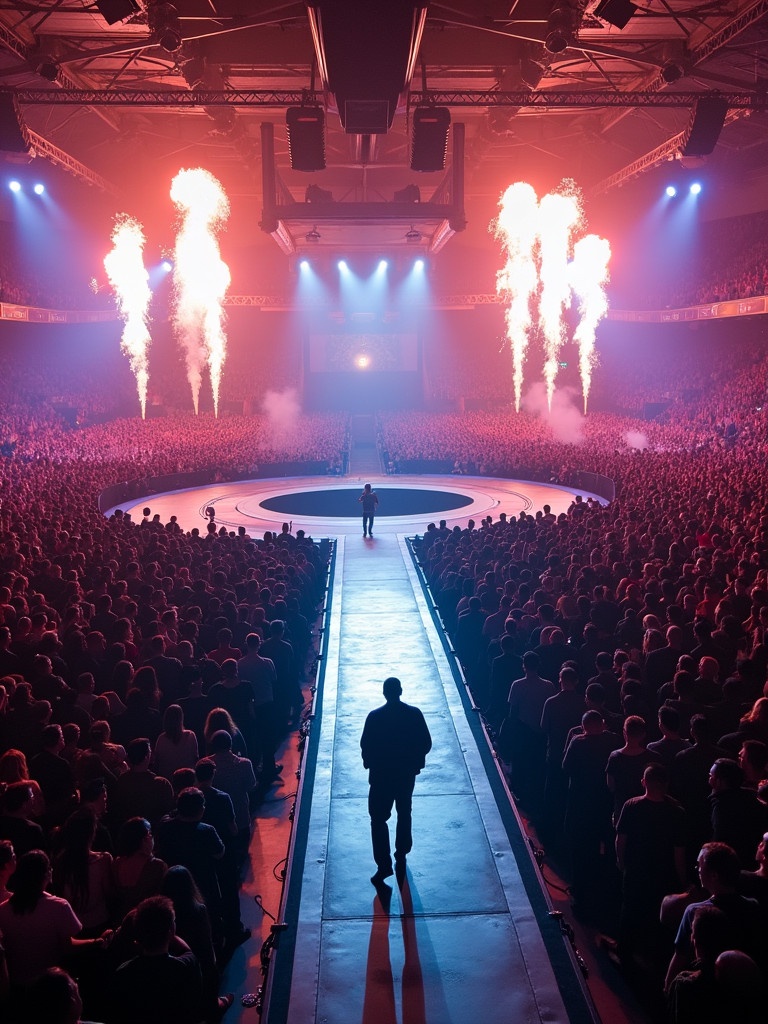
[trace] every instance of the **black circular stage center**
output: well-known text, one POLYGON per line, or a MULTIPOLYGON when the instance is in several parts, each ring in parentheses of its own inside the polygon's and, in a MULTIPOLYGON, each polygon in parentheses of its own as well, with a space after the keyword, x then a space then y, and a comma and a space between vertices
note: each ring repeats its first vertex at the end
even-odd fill
MULTIPOLYGON (((362 504, 358 501, 363 489, 341 487, 321 490, 288 493, 271 497, 260 502, 260 508, 290 516, 341 518, 353 518, 362 516, 362 504)), ((380 501, 375 515, 380 518, 414 515, 427 515, 459 509, 473 503, 475 499, 465 494, 451 491, 399 487, 387 488, 375 489, 380 501)))

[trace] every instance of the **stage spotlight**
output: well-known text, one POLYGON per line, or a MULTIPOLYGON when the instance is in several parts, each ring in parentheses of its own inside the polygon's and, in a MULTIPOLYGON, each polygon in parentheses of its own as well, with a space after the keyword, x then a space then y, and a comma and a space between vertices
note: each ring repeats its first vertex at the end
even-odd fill
POLYGON ((12 192, 19 192, 21 189, 21 185, 19 181, 15 180, 11 180, 8 186, 12 192))
POLYGON ((699 182, 693 182, 690 186, 689 190, 691 194, 696 195, 700 194, 702 187, 699 182))
POLYGON ((665 192, 666 195, 671 198, 675 197, 677 194, 677 190, 675 186, 671 185, 666 187, 665 192))
POLYGON ((161 268, 165 273, 170 272, 173 268, 172 262, 167 259, 164 259, 161 264, 161 268))
POLYGON ((544 45, 546 50, 550 53, 561 53, 569 46, 573 39, 577 26, 576 7, 568 0, 554 0, 547 21, 544 45))
POLYGON ((57 81, 60 69, 58 65, 52 60, 43 60, 35 68, 37 74, 38 74, 44 79, 52 83, 57 81))
POLYGON ((157 2, 150 5, 148 9, 148 22, 152 40, 168 53, 176 53, 182 46, 183 38, 177 9, 173 4, 164 2, 157 2))
POLYGON ((387 269, 388 265, 388 262, 384 259, 383 259, 379 261, 378 268, 379 271, 383 271, 387 269))
POLYGON ((360 369, 365 369, 370 365, 370 360, 368 356, 364 354, 360 354, 355 359, 355 365, 360 369))
POLYGON ((425 261, 422 259, 417 259, 414 264, 414 269, 421 271, 425 268, 425 261))
POLYGON ((40 183, 36 183, 33 188, 34 193, 39 196, 45 192, 45 188, 44 184, 40 183))
POLYGON ((299 266, 301 270, 305 270, 309 269, 310 265, 309 261, 306 259, 302 259, 299 264, 299 266))
POLYGON ((337 265, 339 270, 342 272, 348 271, 348 265, 344 259, 339 260, 337 265))

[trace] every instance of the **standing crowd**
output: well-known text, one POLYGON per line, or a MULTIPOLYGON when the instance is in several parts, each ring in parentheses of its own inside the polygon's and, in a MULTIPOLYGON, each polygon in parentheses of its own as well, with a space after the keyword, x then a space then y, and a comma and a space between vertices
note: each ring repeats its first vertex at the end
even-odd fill
POLYGON ((301 716, 314 651, 312 633, 326 576, 318 545, 288 528, 259 540, 215 526, 183 533, 173 517, 165 524, 147 508, 139 523, 118 511, 107 520, 97 513, 88 464, 6 461, 3 473, 14 485, 3 489, 0 546, 0 1017, 11 1022, 91 1020, 190 1024, 221 1019, 234 997, 219 992, 221 972, 239 945, 251 938, 240 917, 240 887, 260 806, 270 790, 282 784, 276 753, 301 716))

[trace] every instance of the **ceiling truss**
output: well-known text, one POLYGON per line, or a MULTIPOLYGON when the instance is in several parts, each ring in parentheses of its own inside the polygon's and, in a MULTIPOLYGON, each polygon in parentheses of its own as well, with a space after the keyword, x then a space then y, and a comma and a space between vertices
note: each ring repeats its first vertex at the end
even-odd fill
MULTIPOLYGON (((16 99, 22 105, 68 106, 75 105, 118 107, 166 107, 189 108, 216 106, 280 108, 322 102, 322 95, 304 90, 241 90, 207 91, 135 89, 106 91, 81 89, 54 90, 42 89, 22 89, 15 92, 16 99)), ((540 91, 453 90, 410 93, 410 106, 445 106, 458 108, 497 107, 523 107, 553 109, 569 109, 607 107, 646 108, 682 108, 695 106, 698 100, 713 93, 687 91, 681 92, 632 91, 626 92, 584 91, 540 91)), ((768 110, 768 91, 715 93, 727 99, 730 108, 746 110, 768 110)))

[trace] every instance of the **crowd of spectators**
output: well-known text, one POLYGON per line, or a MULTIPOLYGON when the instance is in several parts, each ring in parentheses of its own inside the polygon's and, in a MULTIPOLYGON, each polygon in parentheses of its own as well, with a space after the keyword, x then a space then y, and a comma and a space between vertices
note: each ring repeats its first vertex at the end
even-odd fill
MULTIPOLYGON (((637 287, 648 275, 641 273, 635 275, 634 285, 622 290, 621 303, 649 309, 680 308, 768 294, 768 243, 765 238, 768 227, 768 211, 689 225, 684 228, 677 224, 674 230, 690 232, 690 245, 672 266, 667 266, 668 252, 656 253, 656 262, 669 270, 664 277, 655 279, 653 287, 638 296, 637 287)), ((670 248, 675 253, 681 244, 679 235, 670 248)), ((657 238, 661 246, 665 244, 664 232, 659 232, 657 238)))
POLYGON ((33 260, 24 259, 12 226, 0 218, 0 245, 2 253, 0 260, 0 302, 58 310, 80 310, 107 309, 113 307, 113 297, 105 292, 98 295, 72 266, 61 262, 53 275, 33 260))
MULTIPOLYGON (((41 368, 14 394, 18 366, 9 368, 9 402, 0 416, 3 436, 13 441, 0 460, 0 1017, 12 1021, 75 1021, 82 997, 88 1018, 110 1022, 219 1020, 233 999, 219 993, 220 972, 238 945, 249 938, 239 913, 239 884, 260 801, 280 776, 275 754, 302 711, 305 676, 312 663, 312 628, 325 573, 317 544, 288 528, 259 540, 210 524, 183 534, 173 518, 163 524, 148 508, 139 523, 118 512, 107 520, 97 511, 99 491, 116 481, 215 466, 227 473, 265 460, 320 457, 338 451, 346 417, 315 417, 275 430, 266 417, 125 419, 78 428, 62 421, 51 398, 74 399, 78 393, 63 393, 64 378, 41 368)), ((109 360, 90 366, 102 392, 109 390, 109 360)))
MULTIPOLYGON (((576 913, 615 940, 613 953, 630 978, 643 978, 642 992, 666 993, 669 1019, 675 1024, 727 1019, 734 991, 739 991, 744 1019, 762 1019, 768 954, 768 521, 766 413, 763 408, 767 363, 764 352, 739 353, 725 340, 719 358, 733 365, 686 402, 669 380, 675 399, 662 422, 644 424, 608 413, 591 414, 580 424, 580 443, 559 442, 547 418, 483 413, 435 416, 413 413, 382 415, 381 428, 390 452, 406 458, 442 457, 497 471, 522 467, 562 480, 569 466, 604 473, 617 481, 617 497, 609 506, 577 496, 567 513, 501 514, 464 528, 430 525, 419 547, 420 561, 471 688, 509 773, 511 786, 549 855, 567 878, 576 913), (644 433, 641 451, 626 439, 632 430, 644 433)), ((623 378, 632 380, 630 358, 626 359, 623 378)))
MULTIPOLYGON (((674 1024, 691 1022, 690 1007, 705 989, 717 1006, 732 971, 753 969, 721 953, 744 953, 762 972, 766 950, 750 931, 756 911, 736 899, 733 881, 766 912, 763 778, 767 775, 768 617, 767 357, 759 337, 740 347, 725 337, 696 359, 695 343, 671 349, 660 334, 647 346, 616 351, 595 374, 594 413, 558 405, 554 416, 506 411, 438 415, 412 411, 379 415, 380 441, 393 463, 444 460, 468 471, 564 480, 576 469, 613 478, 618 496, 609 506, 577 499, 567 514, 502 515, 475 528, 427 530, 419 553, 435 597, 520 798, 549 849, 566 863, 578 911, 613 928, 624 965, 668 954, 670 995, 674 1024), (608 410, 607 395, 632 409, 633 389, 645 399, 668 395, 667 414, 651 423, 608 410), (709 903, 726 921, 686 909, 696 901, 709 903), (612 894, 621 890, 622 917, 611 920, 612 894)), ((299 689, 322 570, 316 546, 287 532, 257 540, 215 528, 184 534, 175 523, 98 514, 97 494, 115 482, 216 466, 223 473, 247 472, 274 461, 339 460, 347 439, 347 415, 272 417, 180 413, 144 421, 135 416, 65 423, 59 406, 106 409, 110 390, 132 391, 133 379, 113 347, 75 359, 71 348, 48 360, 6 352, 1 363, 7 394, 0 421, 0 765, 0 925, 10 977, 0 968, 0 991, 12 1015, 32 1021, 35 1001, 77 994, 61 965, 75 972, 94 1018, 122 1022, 109 991, 127 1005, 142 962, 104 989, 120 964, 170 948, 176 974, 202 986, 210 1020, 220 1014, 219 968, 241 935, 236 882, 253 817, 245 795, 273 778, 275 744, 302 705, 299 689), (58 924, 27 965, 28 931, 39 915, 58 924), (264 714, 263 662, 274 664, 273 708, 264 714), (191 864, 185 858, 187 835, 204 835, 191 864), (196 959, 170 938, 171 916, 196 959)), ((157 1020, 171 1012, 160 1000, 157 1020)))
POLYGON ((164 525, 148 509, 138 524, 117 511, 108 521, 94 514, 86 489, 90 479, 73 466, 63 472, 22 472, 13 491, 3 488, 0 602, 0 1002, 5 1020, 29 1021, 62 967, 77 978, 91 1018, 115 1022, 219 1020, 233 1000, 218 993, 220 971, 239 944, 250 938, 240 919, 238 890, 258 803, 281 773, 274 754, 303 709, 302 683, 311 657, 311 628, 325 577, 317 545, 286 528, 259 541, 209 525, 207 532, 183 534, 173 519, 164 525), (160 950, 171 955, 167 965, 151 959, 160 950))

